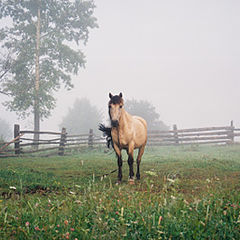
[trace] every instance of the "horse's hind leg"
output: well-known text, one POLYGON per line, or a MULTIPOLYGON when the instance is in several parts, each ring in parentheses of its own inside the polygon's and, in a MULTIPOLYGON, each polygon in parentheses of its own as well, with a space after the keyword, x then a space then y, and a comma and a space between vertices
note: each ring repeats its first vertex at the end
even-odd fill
POLYGON ((140 147, 139 150, 137 158, 137 171, 136 176, 139 181, 140 179, 140 165, 142 156, 144 152, 145 146, 146 145, 144 145, 140 147))

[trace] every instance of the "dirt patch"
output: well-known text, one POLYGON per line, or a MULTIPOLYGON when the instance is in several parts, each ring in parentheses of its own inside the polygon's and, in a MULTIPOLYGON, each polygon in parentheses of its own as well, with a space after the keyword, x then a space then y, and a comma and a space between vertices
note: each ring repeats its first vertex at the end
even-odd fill
POLYGON ((0 193, 0 196, 4 199, 19 199, 20 195, 25 194, 39 194, 45 196, 47 196, 47 194, 52 193, 58 194, 58 189, 55 189, 53 190, 48 187, 46 187, 39 185, 37 185, 33 187, 26 187, 22 193, 21 192, 16 190, 12 191, 4 191, 0 193))
POLYGON ((26 194, 32 194, 39 193, 43 195, 48 193, 53 192, 50 188, 39 185, 35 185, 37 186, 31 187, 32 188, 27 187, 24 192, 26 194))

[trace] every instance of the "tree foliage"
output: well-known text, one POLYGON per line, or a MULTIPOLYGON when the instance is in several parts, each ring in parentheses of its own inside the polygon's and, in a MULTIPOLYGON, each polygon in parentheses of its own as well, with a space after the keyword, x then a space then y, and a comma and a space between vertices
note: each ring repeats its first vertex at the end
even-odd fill
POLYGON ((7 78, 12 66, 12 59, 10 53, 6 54, 0 54, 0 94, 9 95, 9 93, 5 92, 1 89, 1 86, 7 78))
POLYGON ((149 131, 150 130, 168 130, 168 126, 163 123, 160 119, 160 117, 159 113, 157 113, 155 108, 150 102, 143 100, 139 100, 132 99, 134 100, 127 100, 125 104, 125 108, 130 114, 140 116, 144 118, 147 122, 149 131))
POLYGON ((71 74, 77 74, 80 67, 84 67, 85 61, 85 56, 78 46, 81 42, 86 44, 89 34, 89 29, 97 27, 96 19, 93 15, 95 6, 92 0, 76 0, 72 1, 66 0, 28 0, 22 1, 2 0, 0 3, 0 19, 10 20, 13 22, 0 29, 0 36, 1 46, 4 51, 9 51, 13 54, 14 60, 11 69, 11 76, 0 83, 2 91, 10 93, 11 99, 3 104, 10 110, 16 111, 19 116, 25 117, 34 112, 35 83, 36 67, 36 54, 39 54, 40 77, 39 94, 39 112, 41 118, 48 117, 51 111, 55 106, 55 99, 52 94, 63 85, 67 89, 71 89, 73 86, 71 79, 71 74), (40 12, 40 42, 39 53, 36 52, 36 35, 37 31, 38 9, 40 12))
POLYGON ((84 98, 82 99, 77 99, 74 103, 72 108, 70 108, 67 114, 63 119, 61 125, 60 123, 60 127, 64 127, 66 128, 68 133, 75 134, 77 134, 88 133, 89 129, 93 129, 96 134, 98 127, 98 126, 102 119, 102 113, 98 110, 96 106, 92 105, 88 99, 84 98))

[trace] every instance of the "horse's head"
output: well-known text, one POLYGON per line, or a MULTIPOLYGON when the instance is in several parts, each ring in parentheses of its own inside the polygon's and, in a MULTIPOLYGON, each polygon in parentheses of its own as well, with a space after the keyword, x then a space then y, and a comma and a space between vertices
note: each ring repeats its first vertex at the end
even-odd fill
POLYGON ((121 115, 123 104, 123 102, 122 93, 121 93, 118 95, 113 96, 110 92, 109 95, 110 100, 108 104, 109 110, 109 114, 111 121, 112 128, 113 127, 117 127, 119 124, 119 122, 121 115))

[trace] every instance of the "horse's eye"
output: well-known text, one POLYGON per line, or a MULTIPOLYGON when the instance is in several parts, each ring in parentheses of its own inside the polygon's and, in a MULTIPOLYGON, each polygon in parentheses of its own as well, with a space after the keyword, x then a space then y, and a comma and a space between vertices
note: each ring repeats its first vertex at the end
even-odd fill
POLYGON ((120 108, 122 108, 122 105, 120 105, 120 108))

